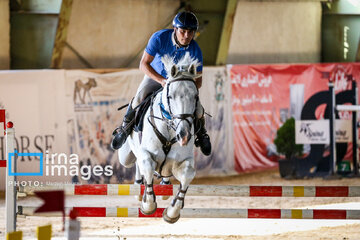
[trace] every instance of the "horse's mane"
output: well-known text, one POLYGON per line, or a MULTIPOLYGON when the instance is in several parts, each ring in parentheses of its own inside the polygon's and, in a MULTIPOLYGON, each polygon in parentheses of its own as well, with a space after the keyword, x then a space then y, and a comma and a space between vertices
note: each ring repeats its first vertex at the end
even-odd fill
POLYGON ((190 66, 194 65, 195 69, 202 64, 196 59, 198 58, 192 58, 189 53, 190 52, 186 52, 184 56, 176 63, 175 63, 174 59, 175 58, 168 55, 164 55, 161 59, 164 65, 169 80, 177 79, 178 78, 183 77, 187 77, 196 78, 201 76, 201 74, 197 74, 197 72, 193 73, 193 74, 188 71, 190 66), (179 73, 177 74, 175 78, 171 77, 171 71, 174 64, 177 68, 179 73))

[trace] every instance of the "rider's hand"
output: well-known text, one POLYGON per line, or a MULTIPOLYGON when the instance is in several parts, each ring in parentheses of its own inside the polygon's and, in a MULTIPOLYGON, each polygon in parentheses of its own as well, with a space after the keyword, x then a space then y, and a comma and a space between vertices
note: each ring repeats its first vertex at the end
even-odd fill
POLYGON ((164 87, 166 83, 166 79, 163 79, 161 82, 162 87, 164 87))

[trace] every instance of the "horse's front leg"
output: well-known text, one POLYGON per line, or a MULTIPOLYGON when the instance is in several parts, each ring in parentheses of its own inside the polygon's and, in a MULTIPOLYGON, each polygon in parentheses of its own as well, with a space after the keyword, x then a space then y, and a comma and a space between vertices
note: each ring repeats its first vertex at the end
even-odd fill
POLYGON ((136 161, 136 165, 135 178, 134 184, 139 185, 144 184, 143 176, 141 175, 138 163, 136 161))
POLYGON ((142 213, 146 215, 150 215, 154 213, 157 209, 156 198, 153 188, 153 178, 156 165, 156 163, 148 152, 144 151, 141 155, 142 155, 140 159, 139 159, 137 163, 141 174, 144 178, 144 182, 145 188, 142 201, 141 200, 141 205, 140 209, 142 213))
POLYGON ((163 218, 166 222, 171 223, 175 223, 180 217, 180 211, 184 206, 185 195, 188 187, 191 182, 195 176, 196 171, 195 170, 193 166, 193 161, 192 159, 190 160, 186 160, 174 166, 172 171, 175 178, 181 183, 180 186, 179 190, 174 198, 170 206, 164 210, 163 214, 163 218))

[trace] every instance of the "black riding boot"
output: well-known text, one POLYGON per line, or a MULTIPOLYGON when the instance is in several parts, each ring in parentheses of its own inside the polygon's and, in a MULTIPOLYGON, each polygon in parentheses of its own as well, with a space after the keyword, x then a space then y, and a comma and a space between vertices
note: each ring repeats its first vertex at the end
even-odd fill
POLYGON ((211 145, 210 138, 205 128, 205 120, 203 116, 195 121, 195 130, 197 138, 195 140, 195 146, 198 147, 200 146, 200 148, 203 154, 207 156, 209 156, 211 153, 211 145))
POLYGON ((127 137, 129 136, 132 131, 133 126, 135 121, 135 111, 132 107, 130 102, 129 105, 123 121, 122 125, 114 130, 112 136, 113 134, 113 140, 112 138, 111 146, 113 150, 116 150, 122 147, 122 146, 126 141, 127 137))

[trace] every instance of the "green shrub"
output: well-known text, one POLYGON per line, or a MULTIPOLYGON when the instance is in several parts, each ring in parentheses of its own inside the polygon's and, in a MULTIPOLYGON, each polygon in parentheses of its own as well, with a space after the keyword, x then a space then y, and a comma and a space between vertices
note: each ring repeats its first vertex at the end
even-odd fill
POLYGON ((290 159, 295 156, 301 156, 303 152, 303 145, 301 144, 295 144, 295 119, 293 118, 289 118, 277 131, 277 135, 274 141, 275 146, 276 144, 277 151, 278 153, 283 154, 285 155, 286 159, 290 159))

